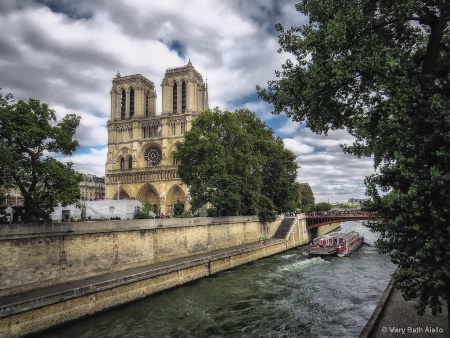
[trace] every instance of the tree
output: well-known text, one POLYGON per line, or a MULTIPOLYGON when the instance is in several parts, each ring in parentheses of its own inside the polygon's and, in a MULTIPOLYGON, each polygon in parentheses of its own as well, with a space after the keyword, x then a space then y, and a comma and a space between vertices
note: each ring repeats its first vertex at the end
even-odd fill
POLYGON ((371 200, 367 200, 360 203, 360 205, 361 211, 370 212, 376 212, 376 210, 374 208, 374 202, 371 200))
POLYGON ((298 189, 300 197, 300 205, 299 207, 304 211, 310 211, 313 206, 314 206, 315 202, 315 198, 312 190, 309 184, 307 183, 298 183, 298 189))
POLYGON ((182 216, 182 215, 184 211, 184 205, 181 201, 177 200, 177 202, 174 206, 174 217, 178 217, 182 216))
POLYGON ((246 214, 259 210, 261 219, 270 221, 275 219, 275 209, 281 210, 295 204, 297 197, 295 182, 298 167, 293 153, 285 149, 281 139, 274 137, 272 130, 252 112, 246 109, 239 109, 234 112, 216 110, 200 113, 193 122, 191 130, 186 133, 184 142, 177 144, 176 160, 180 161, 178 168, 178 173, 183 182, 189 186, 191 198, 191 207, 193 211, 208 202, 212 204, 220 215, 234 215, 239 213, 246 214))
POLYGON ((72 114, 66 115, 58 124, 55 112, 39 100, 31 99, 27 102, 20 100, 15 102, 11 94, 4 96, 0 92, 0 151, 2 158, 0 165, 0 179, 18 187, 24 199, 24 221, 28 223, 32 222, 37 218, 48 220, 54 207, 60 203, 64 205, 74 203, 79 197, 79 189, 78 184, 81 180, 81 175, 74 171, 72 163, 63 164, 50 155, 55 154, 72 155, 78 146, 78 142, 72 139, 81 118, 72 114))
POLYGON ((320 202, 316 204, 312 207, 313 212, 314 211, 328 211, 332 209, 333 207, 333 205, 327 202, 320 202))
POLYGON ((274 114, 284 112, 295 121, 304 121, 311 130, 319 134, 334 129, 345 129, 357 139, 352 145, 343 146, 343 151, 359 156, 373 156, 376 173, 366 178, 367 194, 373 198, 375 209, 384 220, 377 223, 368 223, 372 230, 382 233, 376 245, 381 252, 390 253, 393 262, 400 268, 394 277, 396 287, 403 291, 404 299, 418 299, 417 311, 422 314, 428 305, 434 314, 441 311, 441 298, 450 303, 450 199, 450 152, 450 99, 450 32, 449 27, 450 3, 443 0, 415 0, 393 1, 369 0, 360 1, 304 0, 296 5, 297 10, 309 17, 309 23, 286 30, 278 24, 280 49, 294 55, 295 61, 287 60, 282 71, 276 73, 277 79, 268 83, 268 89, 258 88, 260 97, 274 105, 274 114))
POLYGON ((148 219, 152 218, 151 215, 152 210, 153 212, 153 207, 149 200, 146 200, 142 208, 133 215, 133 219, 148 219))
POLYGON ((283 211, 295 211, 300 197, 296 182, 298 165, 296 161, 296 157, 294 153, 284 147, 284 144, 281 138, 275 138, 268 143, 266 152, 267 156, 265 163, 262 168, 263 185, 262 189, 264 193, 272 202, 276 209, 283 211))

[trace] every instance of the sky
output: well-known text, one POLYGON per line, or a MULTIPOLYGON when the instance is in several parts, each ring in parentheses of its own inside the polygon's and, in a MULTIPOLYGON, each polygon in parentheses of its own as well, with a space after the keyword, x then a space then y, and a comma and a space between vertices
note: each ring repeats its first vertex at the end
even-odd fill
POLYGON ((75 170, 104 177, 107 148, 107 122, 110 116, 110 94, 112 80, 119 70, 122 76, 139 73, 154 82, 157 92, 157 112, 161 111, 161 83, 167 68, 184 66, 189 60, 207 81, 209 89, 209 107, 232 110, 245 107, 253 111, 284 140, 285 146, 295 152, 299 164, 298 181, 310 184, 317 202, 341 202, 353 198, 365 198, 364 177, 373 174, 373 164, 370 158, 360 159, 342 152, 339 144, 351 144, 353 139, 346 131, 332 131, 327 136, 314 134, 302 124, 290 120, 284 115, 272 115, 272 106, 260 100, 256 91, 256 85, 266 87, 268 81, 275 79, 275 70, 281 70, 282 65, 291 55, 278 52, 278 34, 274 27, 278 22, 287 28, 307 22, 307 18, 295 10, 296 1, 284 0, 221 1, 217 0, 95 0, 1 0, 0 5, 0 84, 3 94, 12 93, 16 99, 36 98, 46 103, 55 110, 59 119, 69 113, 81 116, 82 120, 75 136, 81 146, 74 155, 60 160, 73 162, 75 170))

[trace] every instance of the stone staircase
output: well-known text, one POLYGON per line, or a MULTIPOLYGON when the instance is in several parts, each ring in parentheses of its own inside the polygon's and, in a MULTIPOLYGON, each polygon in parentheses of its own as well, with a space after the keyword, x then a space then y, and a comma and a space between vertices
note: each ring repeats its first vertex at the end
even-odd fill
POLYGON ((290 229, 294 221, 296 220, 295 217, 286 217, 282 222, 279 227, 275 233, 273 237, 273 239, 286 239, 286 236, 290 229))

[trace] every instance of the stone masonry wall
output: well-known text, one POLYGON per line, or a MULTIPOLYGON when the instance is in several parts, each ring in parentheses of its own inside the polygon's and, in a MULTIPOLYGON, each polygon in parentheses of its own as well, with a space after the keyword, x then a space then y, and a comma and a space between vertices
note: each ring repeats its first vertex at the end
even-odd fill
POLYGON ((91 277, 136 267, 147 265, 234 246, 258 241, 264 230, 263 225, 256 221, 246 222, 163 228, 110 230, 93 232, 74 231, 69 233, 57 234, 56 233, 36 235, 16 235, 11 238, 7 236, 0 236, 0 256, 2 260, 0 267, 0 296, 5 296, 37 288, 91 277))

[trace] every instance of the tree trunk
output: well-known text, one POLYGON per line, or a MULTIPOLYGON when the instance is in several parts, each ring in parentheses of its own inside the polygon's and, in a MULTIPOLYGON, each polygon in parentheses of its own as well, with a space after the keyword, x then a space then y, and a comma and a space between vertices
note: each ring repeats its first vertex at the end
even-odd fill
POLYGON ((25 211, 24 216, 24 220, 23 218, 24 223, 32 223, 33 221, 34 216, 33 203, 32 195, 26 194, 24 196, 24 207, 25 211))

